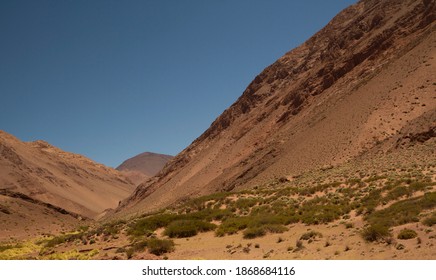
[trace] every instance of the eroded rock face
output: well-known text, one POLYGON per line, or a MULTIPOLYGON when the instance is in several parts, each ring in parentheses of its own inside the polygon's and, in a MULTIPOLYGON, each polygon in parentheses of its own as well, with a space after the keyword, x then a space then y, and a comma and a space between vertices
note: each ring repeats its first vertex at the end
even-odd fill
POLYGON ((167 165, 158 176, 138 187, 131 197, 123 202, 118 211, 126 213, 155 210, 187 197, 219 191, 246 188, 270 179, 343 162, 368 150, 376 144, 400 133, 402 128, 415 119, 436 107, 434 97, 435 55, 435 1, 394 0, 386 1, 363 0, 339 13, 331 22, 302 45, 287 53, 259 74, 248 86, 239 99, 219 116, 204 133, 167 165))

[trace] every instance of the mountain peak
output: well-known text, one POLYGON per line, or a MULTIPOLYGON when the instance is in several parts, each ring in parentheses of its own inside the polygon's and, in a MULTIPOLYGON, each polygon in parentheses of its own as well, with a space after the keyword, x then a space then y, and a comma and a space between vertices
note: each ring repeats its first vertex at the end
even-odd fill
POLYGON ((131 178, 131 181, 138 184, 157 174, 165 165, 169 161, 174 157, 170 155, 168 155, 149 152, 144 152, 124 161, 121 165, 119 165, 116 169, 125 173, 127 177, 131 178))

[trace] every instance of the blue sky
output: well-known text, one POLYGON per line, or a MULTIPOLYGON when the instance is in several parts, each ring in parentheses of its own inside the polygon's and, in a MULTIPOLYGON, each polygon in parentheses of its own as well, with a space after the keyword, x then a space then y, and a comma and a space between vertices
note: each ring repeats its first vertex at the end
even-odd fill
POLYGON ((45 1, 0 0, 0 129, 12 134, 24 141, 44 140, 67 151, 82 154, 98 162, 115 167, 124 160, 141 152, 148 151, 175 155, 191 143, 229 106, 238 98, 253 78, 282 55, 303 42, 324 26, 342 9, 356 2, 349 0, 306 0, 302 1, 282 0, 223 0, 217 1, 195 0, 130 0, 124 1, 102 0, 60 0, 45 1))

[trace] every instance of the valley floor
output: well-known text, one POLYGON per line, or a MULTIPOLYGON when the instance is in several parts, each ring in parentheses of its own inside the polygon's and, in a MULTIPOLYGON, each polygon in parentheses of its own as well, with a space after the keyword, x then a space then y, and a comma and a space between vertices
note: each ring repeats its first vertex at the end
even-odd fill
MULTIPOLYGON (((19 210, 12 200, 1 212, 1 218, 12 217, 17 220, 16 224, 11 224, 7 231, 3 230, 0 248, 0 259, 229 259, 432 259, 436 259, 436 175, 435 138, 424 143, 388 152, 365 155, 353 161, 334 167, 329 167, 295 176, 282 176, 240 192, 217 193, 178 204, 153 214, 144 214, 119 220, 109 220, 102 222, 81 221, 72 228, 73 224, 61 223, 62 217, 58 215, 53 223, 55 232, 30 231, 30 227, 20 223, 20 218, 14 212, 19 210), (28 235, 13 234, 21 232, 23 227, 28 230, 28 235)), ((43 216, 33 218, 44 225, 43 216)))

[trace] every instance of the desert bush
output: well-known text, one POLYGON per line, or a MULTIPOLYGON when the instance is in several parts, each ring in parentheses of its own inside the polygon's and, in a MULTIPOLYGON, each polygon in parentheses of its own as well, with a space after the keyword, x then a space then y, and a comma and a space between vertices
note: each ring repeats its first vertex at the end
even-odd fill
POLYGON ((377 224, 373 225, 371 225, 363 230, 361 234, 364 240, 371 242, 381 240, 390 236, 389 228, 385 226, 377 224))
POLYGON ((415 222, 419 221, 419 214, 424 210, 429 209, 433 209, 436 205, 436 192, 432 192, 422 195, 424 196, 404 200, 397 202, 386 208, 372 213, 365 218, 372 225, 376 224, 388 228, 394 226, 406 224, 411 222, 415 222))
POLYGON ((109 236, 113 236, 119 233, 122 227, 125 223, 125 221, 119 220, 117 221, 116 221, 104 224, 98 229, 103 235, 109 236))
POLYGON ((300 238, 300 240, 308 240, 316 237, 320 237, 321 238, 323 236, 322 233, 315 231, 312 230, 312 231, 307 232, 303 234, 300 238))
POLYGON ((135 252, 133 248, 130 248, 126 250, 125 251, 127 259, 131 259, 133 256, 134 252, 135 252))
POLYGON ((62 244, 67 242, 71 242, 75 240, 80 239, 84 236, 84 233, 80 232, 82 233, 75 233, 62 235, 56 236, 51 239, 45 241, 45 243, 44 247, 54 247, 57 245, 62 244))
POLYGON ((16 248, 22 248, 22 245, 18 243, 16 244, 0 244, 0 253, 4 251, 16 248))
POLYGON ((381 201, 381 191, 380 189, 376 189, 369 192, 366 196, 361 199, 360 204, 361 204, 360 208, 360 212, 363 212, 363 210, 366 210, 366 213, 370 213, 374 212, 375 208, 378 206, 381 201))
POLYGON ((147 245, 149 252, 155 255, 160 256, 160 255, 174 251, 174 242, 171 240, 165 240, 154 238, 147 240, 147 245))
POLYGON ((432 215, 426 218, 422 221, 423 224, 427 226, 434 226, 432 225, 436 224, 436 213, 433 213, 432 215))
POLYGON ((385 202, 397 199, 404 196, 408 195, 410 192, 406 186, 398 186, 389 191, 388 193, 384 199, 385 202))
POLYGON ((257 206, 254 206, 251 210, 251 215, 268 215, 273 212, 272 211, 271 206, 267 204, 263 205, 257 206))
POLYGON ((221 225, 217 228, 216 235, 219 236, 223 236, 227 234, 234 234, 241 230, 246 229, 250 221, 250 217, 232 217, 223 221, 221 225))
POLYGON ((293 251, 298 251, 303 249, 304 247, 303 242, 301 240, 297 240, 296 243, 296 249, 293 251))
POLYGON ((168 225, 165 230, 164 234, 171 238, 181 238, 195 236, 199 232, 204 232, 214 230, 217 226, 208 222, 200 220, 175 220, 168 225))
POLYGON ((56 236, 46 242, 45 247, 55 247, 57 245, 65 243, 67 239, 65 235, 60 235, 62 236, 56 236))
POLYGON ((417 233, 413 230, 409 229, 402 229, 397 236, 398 239, 411 239, 417 237, 417 233))
POLYGON ((251 228, 248 228, 244 230, 243 234, 243 238, 248 239, 252 239, 258 237, 264 236, 266 233, 266 231, 264 227, 255 227, 251 228))
POLYGON ((190 207, 199 210, 203 209, 205 207, 205 203, 211 201, 220 202, 224 202, 225 199, 233 193, 227 192, 218 192, 220 193, 216 193, 204 196, 197 198, 195 198, 185 203, 185 207, 190 207))
POLYGON ((298 210, 299 216, 301 221, 307 225, 328 223, 340 219, 344 215, 349 213, 351 210, 350 204, 345 200, 338 201, 336 205, 330 201, 326 198, 316 198, 303 204, 303 206, 298 210))
POLYGON ((423 190, 428 186, 432 184, 430 182, 426 182, 416 181, 417 182, 412 182, 407 186, 398 186, 394 188, 386 195, 385 200, 386 201, 394 200, 404 196, 408 196, 409 197, 414 193, 423 190))
POLYGON ((285 225, 289 224, 289 220, 291 219, 285 215, 257 215, 253 216, 250 216, 249 226, 252 227, 260 226, 265 225, 280 224, 285 225))
POLYGON ((243 210, 247 210, 252 207, 256 205, 258 202, 258 200, 254 198, 240 198, 236 201, 235 205, 238 209, 243 210))
POLYGON ((138 220, 129 226, 127 233, 128 235, 137 236, 141 236, 148 235, 152 232, 159 228, 167 226, 168 224, 177 219, 178 219, 178 215, 174 214, 158 214, 152 216, 146 217, 138 220))

